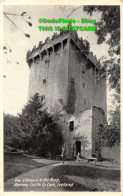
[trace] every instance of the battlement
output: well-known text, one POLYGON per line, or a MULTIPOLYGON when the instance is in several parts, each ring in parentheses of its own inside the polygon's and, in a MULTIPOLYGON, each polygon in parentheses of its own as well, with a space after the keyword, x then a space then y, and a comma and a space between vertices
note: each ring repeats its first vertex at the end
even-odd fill
POLYGON ((100 66, 99 61, 97 59, 96 55, 93 54, 93 52, 89 52, 88 57, 88 58, 99 70, 100 66))
POLYGON ((76 49, 86 56, 96 67, 97 68, 99 69, 99 63, 96 57, 96 55, 95 57, 91 51, 90 53, 90 44, 87 40, 83 40, 81 36, 81 38, 79 38, 77 33, 78 32, 74 31, 61 30, 59 34, 55 33, 53 35, 51 38, 49 37, 48 36, 44 42, 44 43, 40 41, 37 47, 34 45, 32 50, 31 51, 29 50, 27 51, 26 60, 30 68, 31 63, 35 60, 35 59, 40 58, 40 60, 43 60, 43 57, 47 55, 49 58, 51 55, 51 53, 53 53, 57 52, 57 47, 58 49, 62 48, 64 49, 65 44, 67 44, 71 39, 76 47, 76 49))

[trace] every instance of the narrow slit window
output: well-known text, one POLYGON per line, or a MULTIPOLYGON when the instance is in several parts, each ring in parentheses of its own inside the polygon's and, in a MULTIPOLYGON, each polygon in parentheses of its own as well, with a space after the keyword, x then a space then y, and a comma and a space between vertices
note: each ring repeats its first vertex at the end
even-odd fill
POLYGON ((43 84, 46 84, 46 79, 43 79, 43 84))
POLYGON ((74 130, 74 121, 70 121, 69 124, 69 130, 72 131, 74 130))
POLYGON ((84 104, 87 105, 87 101, 88 100, 84 99, 84 104))

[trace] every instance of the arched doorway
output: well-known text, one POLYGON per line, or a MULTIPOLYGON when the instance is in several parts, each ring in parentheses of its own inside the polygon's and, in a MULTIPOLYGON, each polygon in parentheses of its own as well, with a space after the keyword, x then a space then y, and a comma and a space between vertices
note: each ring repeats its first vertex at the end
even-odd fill
POLYGON ((81 154, 81 141, 80 140, 76 140, 75 144, 76 146, 76 153, 78 156, 78 153, 81 154))

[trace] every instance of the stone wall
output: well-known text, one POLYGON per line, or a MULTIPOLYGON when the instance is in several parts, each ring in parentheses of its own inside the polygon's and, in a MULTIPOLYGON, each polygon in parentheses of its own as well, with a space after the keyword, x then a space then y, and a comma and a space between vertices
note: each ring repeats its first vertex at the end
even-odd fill
POLYGON ((66 136, 67 140, 66 141, 66 145, 67 157, 71 158, 72 157, 76 157, 77 154, 76 149, 76 142, 78 139, 81 143, 81 155, 84 157, 93 156, 93 155, 97 156, 95 149, 96 143, 98 143, 98 136, 99 126, 102 125, 104 126, 106 123, 105 115, 103 110, 101 108, 94 106, 90 109, 88 109, 75 115, 70 115, 66 117, 65 116, 66 122, 66 136), (72 130, 70 130, 69 126, 71 122, 74 122, 74 129, 72 130))
POLYGON ((98 141, 99 136, 98 135, 100 126, 104 126, 108 124, 107 123, 104 111, 100 108, 95 106, 93 106, 92 109, 92 155, 97 155, 99 149, 97 149, 98 144, 99 140, 98 141))
MULTIPOLYGON (((96 152, 96 145, 99 141, 98 138, 99 126, 101 125, 105 126, 107 123, 104 111, 100 108, 95 106, 91 106, 93 107, 77 114, 62 114, 59 121, 57 121, 59 125, 61 125, 64 138, 64 144, 66 153, 66 157, 67 159, 71 159, 76 158, 77 154, 76 147, 76 142, 78 139, 81 143, 81 156, 84 157, 88 157, 95 156, 97 157, 98 153, 97 155, 99 149, 98 148, 96 152), (73 122, 73 129, 70 129, 70 123, 73 122)), ((113 148, 105 147, 101 148, 101 156, 106 160, 114 160, 114 162, 120 162, 120 147, 118 146, 111 147, 113 148)))
POLYGON ((91 108, 92 105, 95 105, 102 108, 105 112, 106 114, 106 88, 105 79, 103 78, 102 77, 99 81, 98 78, 98 73, 99 71, 87 58, 80 50, 76 48, 74 41, 70 42, 69 55, 68 75, 68 82, 70 83, 72 78, 73 81, 74 79, 75 87, 75 96, 76 100, 74 104, 75 104, 75 113, 86 110, 86 109, 91 108))
POLYGON ((40 58, 33 62, 30 67, 29 89, 28 98, 28 99, 32 96, 37 92, 42 96, 43 94, 45 97, 46 107, 48 108, 51 113, 60 110, 62 106, 61 105, 58 99, 62 99, 64 103, 66 103, 68 80, 68 56, 69 58, 68 51, 68 45, 66 42, 63 49, 63 46, 59 47, 58 52, 57 49, 57 44, 55 48, 55 44, 54 46, 54 52, 50 53, 50 57, 47 53, 41 60, 40 58))
POLYGON ((66 150, 66 154, 67 158, 72 159, 70 158, 75 158, 77 154, 76 147, 76 141, 79 139, 81 142, 81 155, 84 156, 91 156, 92 138, 92 109, 89 109, 85 111, 75 115, 68 115, 68 114, 63 116, 63 120, 62 118, 59 122, 61 124, 63 132, 64 137, 64 141, 66 150), (73 122, 73 129, 70 128, 70 123, 73 122))

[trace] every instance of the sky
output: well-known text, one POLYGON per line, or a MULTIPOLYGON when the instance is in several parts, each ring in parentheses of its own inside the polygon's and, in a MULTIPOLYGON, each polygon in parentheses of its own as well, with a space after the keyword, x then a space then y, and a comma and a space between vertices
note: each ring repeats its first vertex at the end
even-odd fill
MULTIPOLYGON (((6 54, 4 49, 4 53, 3 71, 4 77, 4 90, 3 94, 4 98, 4 113, 8 113, 14 115, 21 113, 22 109, 27 102, 28 91, 29 77, 29 68, 26 62, 26 54, 28 50, 32 50, 33 46, 38 44, 40 40, 44 42, 47 37, 51 37, 55 31, 39 31, 38 26, 42 26, 38 21, 39 18, 55 19, 62 18, 66 19, 66 17, 70 14, 72 10, 77 8, 80 6, 59 6, 61 5, 53 6, 48 6, 50 5, 44 6, 40 5, 34 6, 29 5, 27 6, 16 6, 4 6, 4 13, 20 14, 26 11, 27 15, 23 18, 26 20, 30 15, 31 19, 27 19, 32 23, 32 28, 19 16, 9 15, 10 19, 14 21, 19 28, 19 30, 13 26, 9 20, 4 16, 3 25, 3 35, 4 33, 3 42, 3 46, 6 46, 9 51, 6 54), (30 34, 30 38, 25 37, 23 33, 30 34)), ((87 39, 90 43, 90 50, 96 55, 98 59, 102 56, 108 56, 108 46, 104 43, 100 45, 97 45, 97 38, 96 34, 92 31, 78 31, 78 35, 84 39, 87 39)), ((94 19, 97 21, 100 19, 100 15, 101 14, 97 13, 90 17, 90 16, 83 12, 82 7, 78 8, 69 18, 77 20, 80 20, 81 18, 94 19)), ((73 26, 77 25, 78 26, 82 26, 82 23, 77 22, 73 26)), ((54 26, 54 24, 43 24, 44 27, 50 25, 54 26)), ((64 25, 67 26, 67 24, 60 23, 60 25, 58 24, 56 25, 60 26, 64 25)), ((109 90, 107 91, 108 97, 108 103, 110 98, 109 94, 109 90)))

